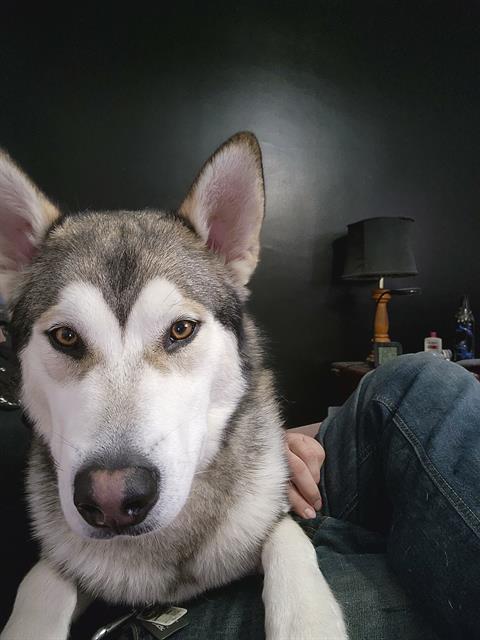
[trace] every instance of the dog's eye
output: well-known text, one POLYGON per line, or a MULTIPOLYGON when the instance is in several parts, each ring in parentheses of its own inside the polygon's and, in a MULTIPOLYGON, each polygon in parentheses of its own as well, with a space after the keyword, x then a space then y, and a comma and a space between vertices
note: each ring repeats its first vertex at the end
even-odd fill
POLYGON ((64 349, 72 349, 79 346, 80 342, 80 339, 77 333, 73 330, 71 328, 62 326, 54 329, 48 333, 49 336, 52 342, 64 349))
POLYGON ((187 320, 179 320, 172 325, 170 331, 170 339, 173 341, 179 341, 184 340, 190 337, 194 333, 197 323, 193 321, 187 320))
POLYGON ((76 331, 67 326, 60 326, 47 331, 46 334, 53 348, 62 353, 63 353, 76 360, 80 360, 86 353, 86 348, 84 343, 76 331))

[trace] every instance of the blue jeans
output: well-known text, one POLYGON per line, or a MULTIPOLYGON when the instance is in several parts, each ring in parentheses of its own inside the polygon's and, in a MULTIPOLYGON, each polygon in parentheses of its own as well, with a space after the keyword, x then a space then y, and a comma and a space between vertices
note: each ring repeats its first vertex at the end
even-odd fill
MULTIPOLYGON (((480 386, 473 376, 458 366, 427 354, 404 356, 368 374, 341 410, 323 423, 319 437, 326 450, 326 461, 322 471, 323 514, 302 524, 316 548, 320 567, 343 606, 351 640, 433 640, 439 638, 480 638, 480 386)), ((260 640, 264 637, 261 577, 250 577, 223 589, 208 593, 187 605, 191 624, 174 635, 175 640, 260 640)))
POLYGON ((332 516, 378 532, 386 537, 386 558, 399 583, 412 600, 426 615, 441 637, 474 639, 480 636, 480 386, 475 378, 457 365, 442 360, 430 354, 416 354, 402 357, 365 377, 357 390, 338 414, 328 421, 321 435, 327 454, 322 486, 326 512, 332 516))

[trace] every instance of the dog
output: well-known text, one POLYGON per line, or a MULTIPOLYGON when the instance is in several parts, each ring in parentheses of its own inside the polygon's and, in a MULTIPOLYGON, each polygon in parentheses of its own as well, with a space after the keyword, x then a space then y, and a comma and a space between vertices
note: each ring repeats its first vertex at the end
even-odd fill
POLYGON ((27 494, 34 536, 40 542, 41 558, 21 582, 10 618, 0 640, 66 640, 71 623, 85 598, 139 606, 148 603, 179 603, 260 569, 264 572, 265 629, 267 640, 345 640, 347 636, 341 610, 319 569, 313 546, 288 513, 287 493, 288 477, 284 433, 270 371, 265 368, 258 333, 245 308, 247 284, 258 262, 265 199, 261 151, 253 133, 238 133, 222 145, 204 165, 178 211, 105 211, 63 216, 4 152, 0 156, 0 254, 1 290, 12 310, 12 336, 22 369, 21 402, 33 426, 33 440, 27 477, 27 494))

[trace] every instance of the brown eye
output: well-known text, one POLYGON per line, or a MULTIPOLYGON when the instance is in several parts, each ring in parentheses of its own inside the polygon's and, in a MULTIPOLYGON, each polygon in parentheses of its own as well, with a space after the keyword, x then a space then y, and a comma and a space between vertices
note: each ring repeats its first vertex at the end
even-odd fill
POLYGON ((193 321, 187 320, 179 320, 172 325, 170 331, 170 339, 173 341, 179 341, 184 340, 190 337, 193 333, 196 327, 197 323, 193 321))
POLYGON ((79 337, 77 333, 68 327, 60 327, 53 330, 50 335, 55 342, 60 346, 64 348, 72 348, 77 346, 79 342, 79 337))

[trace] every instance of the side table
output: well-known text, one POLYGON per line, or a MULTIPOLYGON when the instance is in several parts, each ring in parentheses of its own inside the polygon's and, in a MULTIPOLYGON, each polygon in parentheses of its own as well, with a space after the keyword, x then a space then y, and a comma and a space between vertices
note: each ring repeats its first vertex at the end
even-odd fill
POLYGON ((341 406, 355 390, 363 376, 373 369, 367 362, 332 362, 331 369, 334 379, 333 390, 334 396, 334 400, 333 404, 337 406, 341 406))

